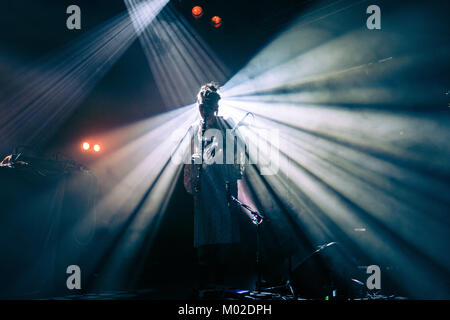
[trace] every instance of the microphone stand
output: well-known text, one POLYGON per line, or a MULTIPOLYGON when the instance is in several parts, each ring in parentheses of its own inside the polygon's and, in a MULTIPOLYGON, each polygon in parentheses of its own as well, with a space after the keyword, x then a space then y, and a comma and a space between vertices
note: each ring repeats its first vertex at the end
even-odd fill
POLYGON ((252 223, 256 225, 257 231, 257 243, 256 254, 257 276, 256 290, 259 294, 261 292, 262 284, 261 258, 261 224, 264 220, 264 216, 259 212, 255 210, 249 206, 243 203, 231 194, 230 186, 230 182, 226 181, 226 191, 228 206, 230 208, 232 202, 241 207, 249 211, 252 217, 251 216, 252 223))

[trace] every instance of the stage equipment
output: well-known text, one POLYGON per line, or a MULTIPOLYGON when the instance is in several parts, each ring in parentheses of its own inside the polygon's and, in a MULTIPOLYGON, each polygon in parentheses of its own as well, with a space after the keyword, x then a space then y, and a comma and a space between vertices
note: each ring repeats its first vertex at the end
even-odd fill
MULTIPOLYGON (((0 265, 0 299, 11 297, 21 297, 18 299, 42 298, 67 294, 65 269, 73 261, 80 262, 85 252, 89 252, 95 238, 97 218, 95 208, 98 191, 97 178, 83 166, 71 160, 62 159, 62 155, 56 155, 51 158, 46 158, 37 154, 28 154, 22 150, 7 156, 0 166, 0 181, 2 181, 2 192, 0 192, 0 255, 4 261, 0 265), (83 222, 83 228, 79 227, 83 222)), ((82 265, 93 258, 87 256, 82 265)), ((85 276, 91 272, 84 268, 85 276)))
POLYGON ((0 166, 19 170, 22 172, 29 173, 31 176, 36 175, 45 177, 50 176, 56 176, 75 171, 90 171, 87 167, 68 158, 59 153, 57 153, 49 157, 43 156, 38 153, 35 153, 31 148, 22 146, 16 148, 12 154, 7 156, 0 162, 0 166))
POLYGON ((198 19, 202 17, 203 15, 203 11, 202 7, 198 6, 194 6, 192 9, 192 14, 194 18, 198 19))
POLYGON ((218 28, 222 25, 222 18, 218 16, 214 16, 211 18, 211 22, 213 26, 213 27, 218 28))
POLYGON ((81 147, 84 152, 90 152, 92 151, 96 153, 100 152, 101 148, 100 144, 97 143, 92 146, 91 145, 88 141, 82 143, 81 147))
POLYGON ((226 188, 226 194, 228 206, 230 208, 232 203, 247 210, 251 215, 252 223, 256 225, 257 231, 257 242, 256 255, 257 275, 257 279, 256 288, 257 294, 266 294, 261 292, 262 284, 261 259, 261 224, 264 220, 264 216, 258 211, 243 203, 231 194, 230 186, 230 182, 227 181, 225 184, 226 188))
POLYGON ((244 125, 244 121, 247 117, 247 116, 251 115, 253 118, 254 119, 255 117, 253 113, 249 112, 247 112, 243 118, 234 126, 231 132, 232 133, 234 133, 240 126, 244 125))
POLYGON ((361 281, 356 281, 352 279, 357 267, 352 258, 345 252, 343 247, 336 242, 331 242, 321 246, 297 265, 292 272, 290 281, 296 297, 316 299, 324 299, 327 297, 333 299, 355 298, 361 290, 360 285, 361 281))
POLYGON ((88 142, 84 142, 82 145, 82 149, 86 151, 90 149, 90 144, 88 142))

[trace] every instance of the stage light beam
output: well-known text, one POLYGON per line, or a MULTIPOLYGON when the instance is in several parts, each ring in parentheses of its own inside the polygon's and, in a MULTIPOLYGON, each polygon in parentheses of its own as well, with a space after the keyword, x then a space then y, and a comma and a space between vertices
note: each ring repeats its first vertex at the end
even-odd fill
MULTIPOLYGON (((166 107, 172 108, 192 103, 200 86, 212 80, 223 84, 231 73, 214 52, 183 16, 174 6, 169 4, 161 12, 151 23, 148 27, 136 29, 157 86, 166 107)), ((135 0, 124 0, 130 13, 135 11, 141 1, 135 0)), ((142 26, 141 15, 131 15, 135 26, 142 26)))
POLYGON ((0 133, 2 137, 0 144, 0 149, 8 149, 17 144, 35 146, 44 145, 47 141, 82 102, 117 61, 137 37, 153 20, 166 5, 169 0, 146 0, 139 3, 130 11, 122 12, 69 44, 61 50, 41 59, 11 75, 11 83, 18 84, 0 88, 0 133), (138 19, 139 25, 134 24, 138 19))
MULTIPOLYGON (((287 216, 294 222, 310 242, 315 244, 342 239, 354 254, 362 254, 372 261, 397 266, 403 272, 396 274, 397 285, 412 297, 435 296, 448 296, 443 280, 450 265, 449 257, 441 254, 447 249, 449 216, 444 214, 449 203, 445 195, 450 189, 447 181, 450 173, 448 162, 449 144, 442 132, 449 132, 450 120, 441 113, 435 113, 437 97, 442 86, 437 80, 425 82, 411 75, 419 74, 436 75, 426 65, 445 65, 449 47, 431 35, 439 28, 439 22, 430 22, 426 31, 430 36, 425 40, 404 30, 400 24, 409 17, 399 10, 389 19, 391 29, 382 35, 367 36, 367 31, 358 25, 343 25, 341 21, 351 21, 359 3, 340 0, 338 5, 324 6, 302 16, 261 51, 222 88, 221 113, 237 120, 249 111, 254 114, 259 126, 242 127, 241 132, 252 142, 261 127, 278 129, 280 133, 280 173, 274 176, 261 176, 254 166, 247 173, 250 188, 255 192, 255 203, 275 221, 287 216), (361 225, 367 230, 364 238, 353 231, 361 225), (427 111, 417 112, 412 106, 427 106, 427 111), (413 278, 423 280, 420 285, 408 280, 413 278), (420 237, 416 235, 433 235, 429 237, 420 237)), ((288 232, 283 228, 282 234, 296 239, 298 232, 288 232)))

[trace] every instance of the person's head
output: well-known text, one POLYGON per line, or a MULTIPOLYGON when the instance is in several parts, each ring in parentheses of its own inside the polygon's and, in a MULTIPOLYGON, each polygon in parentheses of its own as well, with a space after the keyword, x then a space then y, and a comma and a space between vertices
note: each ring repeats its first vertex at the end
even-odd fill
POLYGON ((201 87, 197 97, 197 102, 199 107, 199 111, 202 118, 206 121, 212 118, 217 114, 219 106, 218 102, 221 98, 217 91, 218 91, 218 85, 212 82, 206 84, 201 87))

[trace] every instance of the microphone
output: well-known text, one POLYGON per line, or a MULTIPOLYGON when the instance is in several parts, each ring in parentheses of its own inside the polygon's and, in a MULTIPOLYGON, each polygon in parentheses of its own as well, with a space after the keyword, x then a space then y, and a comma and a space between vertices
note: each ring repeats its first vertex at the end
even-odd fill
POLYGON ((249 211, 251 214, 251 219, 253 223, 253 224, 258 225, 262 223, 264 219, 264 216, 259 212, 253 209, 249 206, 245 204, 240 201, 235 197, 231 195, 230 183, 231 182, 227 181, 225 182, 226 194, 227 204, 230 209, 231 205, 231 202, 233 202, 238 206, 242 207, 249 211))
POLYGON ((234 133, 238 127, 240 127, 243 122, 247 117, 247 116, 251 115, 254 118, 255 117, 253 113, 249 112, 247 112, 243 118, 235 125, 231 132, 232 133, 234 133))

